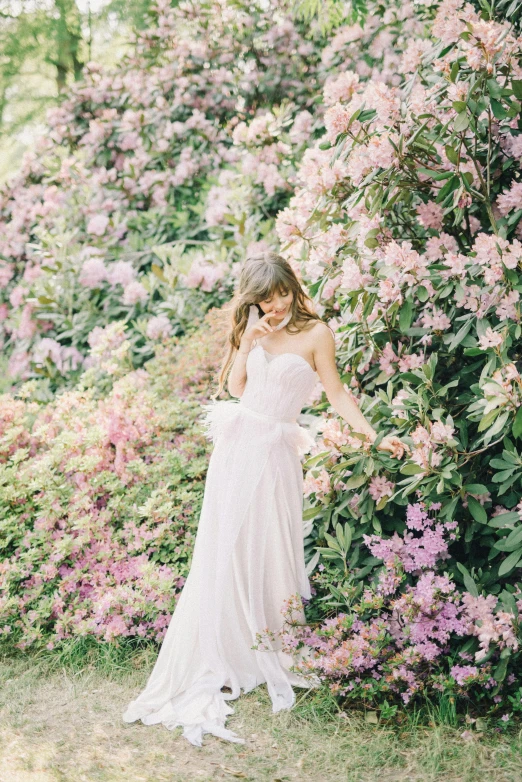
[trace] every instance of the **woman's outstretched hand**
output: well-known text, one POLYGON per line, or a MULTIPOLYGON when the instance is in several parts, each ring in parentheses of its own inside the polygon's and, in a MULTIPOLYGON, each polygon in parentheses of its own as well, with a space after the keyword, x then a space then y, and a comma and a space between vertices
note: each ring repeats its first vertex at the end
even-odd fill
POLYGON ((405 454, 410 452, 409 447, 396 436, 387 436, 376 446, 377 450, 388 451, 393 458, 401 459, 405 454))

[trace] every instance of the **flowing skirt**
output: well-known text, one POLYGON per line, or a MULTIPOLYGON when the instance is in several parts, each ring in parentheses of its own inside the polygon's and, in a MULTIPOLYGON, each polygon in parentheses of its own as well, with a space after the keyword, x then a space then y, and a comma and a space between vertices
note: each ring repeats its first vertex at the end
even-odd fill
MULTIPOLYGON (((294 421, 275 419, 252 411, 235 401, 219 401, 204 406, 207 434, 214 442, 206 479, 204 496, 191 567, 145 689, 128 707, 122 718, 128 723, 140 719, 146 725, 161 723, 171 730, 182 725, 184 738, 199 747, 206 732, 241 744, 244 740, 225 727, 226 717, 235 712, 228 702, 266 682, 274 712, 292 707, 296 700, 292 685, 305 687, 318 686, 318 678, 289 671, 294 659, 281 649, 277 633, 283 627, 282 604, 297 593, 306 598, 312 597, 304 560, 302 511, 303 503, 303 474, 300 458, 314 441, 310 434, 294 421), (251 649, 264 631, 277 634, 269 650, 251 649), (223 686, 231 687, 231 693, 220 692, 223 686)), ((306 622, 302 609, 291 615, 301 623, 306 622)))

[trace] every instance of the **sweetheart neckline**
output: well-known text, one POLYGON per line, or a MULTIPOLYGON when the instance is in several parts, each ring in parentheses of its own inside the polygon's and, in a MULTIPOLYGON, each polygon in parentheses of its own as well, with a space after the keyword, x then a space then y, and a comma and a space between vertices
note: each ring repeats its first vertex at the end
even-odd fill
POLYGON ((308 361, 304 357, 297 353, 288 351, 276 354, 271 353, 265 349, 262 345, 259 344, 255 347, 259 347, 267 354, 274 357, 274 359, 278 358, 278 357, 286 355, 290 355, 295 356, 300 359, 306 364, 313 374, 317 374, 317 370, 314 370, 308 361))

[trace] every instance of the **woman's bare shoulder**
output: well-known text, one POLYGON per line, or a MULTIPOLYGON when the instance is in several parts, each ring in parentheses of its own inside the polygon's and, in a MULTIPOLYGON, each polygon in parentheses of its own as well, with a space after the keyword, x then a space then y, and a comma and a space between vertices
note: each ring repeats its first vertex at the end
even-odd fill
POLYGON ((316 333, 324 329, 330 330, 329 329, 328 325, 323 321, 319 319, 309 319, 296 324, 305 332, 310 332, 314 331, 316 333))
POLYGON ((311 335, 314 342, 318 345, 327 343, 333 339, 332 331, 328 324, 321 320, 309 321, 310 324, 308 330, 311 335))
POLYGON ((307 335, 306 340, 308 347, 313 354, 325 352, 335 341, 330 327, 324 321, 314 319, 306 322, 303 327, 303 332, 307 335))

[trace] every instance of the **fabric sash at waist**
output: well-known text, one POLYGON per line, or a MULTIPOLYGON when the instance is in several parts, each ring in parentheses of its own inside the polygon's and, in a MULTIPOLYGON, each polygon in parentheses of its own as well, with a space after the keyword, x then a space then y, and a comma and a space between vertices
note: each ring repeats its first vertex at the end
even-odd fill
POLYGON ((316 440, 310 432, 299 424, 296 418, 289 418, 274 416, 256 411, 241 402, 233 400, 213 400, 208 404, 200 405, 204 413, 200 421, 205 432, 206 437, 215 443, 223 430, 233 425, 237 417, 245 414, 259 420, 266 421, 274 425, 269 427, 264 437, 260 439, 258 443, 264 442, 268 445, 283 435, 287 441, 297 448, 300 456, 308 452, 316 440))
POLYGON ((239 401, 238 406, 242 412, 246 412, 261 419, 265 419, 280 422, 293 423, 297 423, 296 418, 287 418, 268 414, 253 410, 243 403, 239 401))

